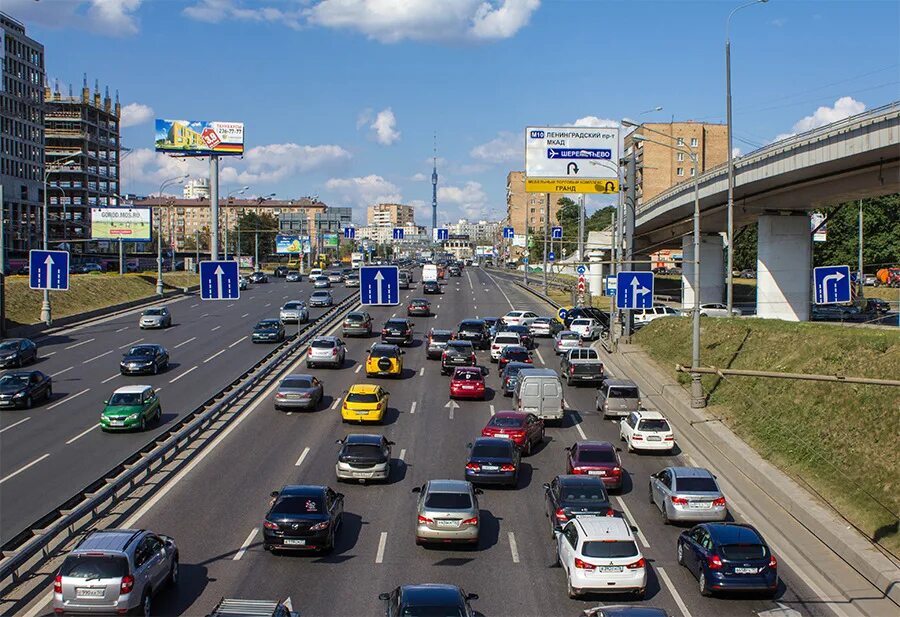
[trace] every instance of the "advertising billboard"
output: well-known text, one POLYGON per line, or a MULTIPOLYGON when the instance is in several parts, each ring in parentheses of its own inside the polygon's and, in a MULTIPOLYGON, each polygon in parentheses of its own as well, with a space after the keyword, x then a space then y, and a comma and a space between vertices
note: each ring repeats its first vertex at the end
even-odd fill
POLYGON ((91 239, 108 240, 150 241, 151 237, 151 212, 149 208, 109 207, 105 208, 91 208, 91 239))
POLYGON ((310 239, 308 236, 286 235, 280 234, 276 236, 276 254, 289 254, 310 253, 310 239))
POLYGON ((244 124, 238 122, 173 120, 157 118, 155 122, 155 147, 157 152, 190 156, 207 156, 211 154, 224 155, 242 155, 244 151, 244 124))
POLYGON ((334 233, 323 233, 323 246, 326 248, 337 248, 339 245, 338 234, 334 233))

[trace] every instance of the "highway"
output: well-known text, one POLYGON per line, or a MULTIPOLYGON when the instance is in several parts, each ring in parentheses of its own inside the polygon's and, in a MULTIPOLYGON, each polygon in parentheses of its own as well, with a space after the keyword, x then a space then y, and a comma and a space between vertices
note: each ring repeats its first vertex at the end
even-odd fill
MULTIPOLYGON (((6 542, 152 440, 155 436, 201 404, 214 393, 252 367, 274 347, 270 344, 253 344, 249 339, 253 327, 260 318, 277 317, 280 307, 289 299, 307 300, 311 292, 311 282, 292 283, 270 276, 269 283, 253 285, 236 301, 202 301, 194 293, 165 300, 173 315, 173 327, 160 330, 141 330, 137 324, 142 309, 35 339, 39 346, 39 361, 25 368, 39 370, 53 377, 53 398, 48 402, 37 403, 32 409, 4 410, 0 415, 0 496, 0 541, 6 542), (146 433, 104 433, 98 429, 103 403, 116 388, 131 384, 152 384, 160 393, 163 416, 159 425, 151 425, 146 433), (158 375, 123 376, 118 373, 122 353, 136 343, 159 343, 168 349, 171 359, 170 368, 158 375)), ((354 291, 340 285, 332 289, 336 303, 354 291)), ((326 309, 310 309, 311 320, 323 313, 326 309)), ((296 324, 286 326, 288 333, 296 331, 296 324)))
MULTIPOLYGON (((555 548, 544 512, 542 484, 565 470, 565 447, 580 439, 618 440, 618 426, 593 412, 595 388, 566 388, 566 401, 571 411, 562 427, 548 427, 546 444, 524 462, 517 490, 486 488, 480 500, 482 528, 477 550, 429 549, 414 546, 415 498, 409 490, 433 478, 462 478, 467 444, 495 412, 510 408, 510 399, 490 394, 485 402, 464 401, 448 406, 448 378, 440 376, 438 362, 425 360, 422 338, 430 327, 454 328, 463 317, 501 316, 513 307, 549 314, 550 308, 509 282, 477 268, 466 268, 462 277, 448 280, 442 296, 430 296, 436 317, 414 319, 417 340, 404 357, 405 373, 400 380, 378 380, 392 393, 385 425, 361 428, 342 424, 336 402, 349 386, 365 380, 360 362, 373 339, 348 339, 348 359, 343 368, 312 370, 325 383, 326 399, 318 412, 274 412, 271 389, 245 412, 240 422, 197 459, 191 470, 141 506, 127 523, 173 536, 179 544, 182 577, 177 588, 164 590, 155 597, 154 614, 206 614, 222 596, 260 599, 289 598, 303 616, 347 616, 384 614, 376 595, 405 583, 449 581, 481 596, 473 606, 486 617, 576 615, 584 608, 617 601, 665 608, 669 614, 687 617, 754 616, 785 604, 805 615, 828 614, 815 606, 816 597, 782 564, 779 568, 784 586, 776 600, 753 597, 702 598, 694 578, 675 562, 675 542, 680 528, 663 526, 659 512, 647 502, 647 476, 670 464, 685 462, 679 456, 621 454, 628 474, 624 490, 612 501, 638 529, 639 546, 651 564, 647 597, 642 603, 614 596, 571 601, 566 595, 563 569, 553 567, 555 548), (272 491, 291 483, 327 484, 346 495, 344 525, 333 554, 326 556, 274 556, 262 550, 261 525, 272 491), (395 442, 391 481, 381 485, 338 484, 334 478, 335 440, 350 432, 384 433, 395 442)), ((168 375, 162 385, 168 414, 184 396, 185 409, 212 387, 206 381, 250 352, 229 354, 218 367, 195 376, 192 386, 177 390, 167 381, 246 333, 251 317, 232 317, 276 296, 281 299, 283 286, 272 284, 255 288, 256 298, 243 311, 223 306, 217 318, 230 324, 228 335, 221 337, 198 329, 214 325, 196 318, 191 332, 181 332, 167 340, 181 341, 194 336, 217 340, 168 375)), ((55 452, 58 462, 39 465, 28 481, 36 485, 50 479, 65 455, 55 452)), ((540 339, 534 362, 556 369, 559 364, 545 339, 540 339)), ((370 309, 377 324, 394 314, 406 315, 402 306, 370 309)), ((478 352, 480 364, 491 367, 489 386, 498 386, 496 366, 489 363, 486 352, 478 352)), ((91 434, 108 442, 123 436, 91 434)), ((88 413, 79 425, 82 430, 93 420, 88 413)), ((188 311, 176 304, 177 321, 188 311)), ((405 297, 420 296, 420 284, 405 297)), ((97 443, 80 453, 96 453, 97 443)), ((295 372, 306 372, 299 358, 295 372)), ((115 333, 112 324, 104 324, 104 330, 115 333)), ((257 308, 260 317, 270 309, 257 308)), ((97 376, 114 374, 96 370, 97 376)))

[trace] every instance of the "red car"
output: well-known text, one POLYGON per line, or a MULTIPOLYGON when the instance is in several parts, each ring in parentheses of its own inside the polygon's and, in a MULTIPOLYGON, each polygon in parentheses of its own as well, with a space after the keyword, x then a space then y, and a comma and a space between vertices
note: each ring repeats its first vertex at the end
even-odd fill
POLYGON ((531 353, 526 347, 517 345, 508 345, 501 352, 498 361, 498 371, 502 373, 505 366, 510 362, 521 362, 531 364, 533 364, 531 353))
POLYGON ((610 489, 621 489, 624 475, 618 453, 619 449, 609 442, 603 441, 583 441, 577 442, 572 446, 565 449, 568 451, 567 462, 567 473, 571 474, 596 476, 601 478, 605 486, 610 489))
POLYGON ((450 398, 468 398, 484 400, 486 392, 484 376, 484 370, 480 367, 475 366, 473 367, 456 367, 451 377, 449 389, 450 394, 450 398))
POLYGON ((543 442, 544 438, 544 422, 534 414, 514 411, 500 411, 494 415, 482 430, 482 436, 489 437, 509 438, 527 455, 531 454, 535 446, 543 442))

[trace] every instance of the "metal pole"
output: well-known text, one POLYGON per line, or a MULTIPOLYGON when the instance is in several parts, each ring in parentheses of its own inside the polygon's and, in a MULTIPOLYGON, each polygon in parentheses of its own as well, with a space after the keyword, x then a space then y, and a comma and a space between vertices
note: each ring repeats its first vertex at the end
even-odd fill
POLYGON ((119 245, 118 249, 119 257, 119 276, 123 275, 125 271, 124 260, 124 243, 121 237, 119 239, 119 245))
MULTIPOLYGON (((727 230, 726 241, 728 246, 726 261, 726 303, 727 315, 732 315, 733 297, 733 243, 734 239, 733 216, 734 181, 733 149, 732 118, 731 73, 730 52, 730 41, 726 34, 725 54, 726 58, 726 86, 727 94, 726 99, 727 149, 727 166, 728 176, 727 199, 727 230)), ((700 171, 695 162, 695 174, 699 177, 700 171)))
POLYGON ((217 261, 219 256, 218 247, 219 216, 218 205, 219 182, 218 173, 218 155, 211 155, 209 161, 209 171, 211 219, 210 244, 210 257, 211 261, 217 261))
MULTIPOLYGON (((261 270, 259 262, 259 255, 258 251, 259 247, 258 238, 258 230, 254 232, 255 244, 255 251, 254 266, 256 270, 261 270)), ((258 221, 257 226, 258 228, 258 221)))
POLYGON ((862 292, 864 279, 863 276, 863 207, 862 200, 859 200, 858 225, 858 275, 857 280, 858 290, 862 292))
POLYGON ((241 215, 243 213, 239 213, 238 217, 239 215, 237 226, 237 241, 236 254, 238 263, 238 267, 240 267, 241 245, 241 229, 240 231, 241 215))
MULTIPOLYGON (((157 275, 156 292, 158 296, 163 296, 162 261, 162 219, 163 205, 158 206, 157 227, 157 275)), ((162 187, 159 192, 162 193, 162 187)))
POLYGON ((543 254, 543 292, 546 296, 548 292, 548 280, 547 276, 548 264, 548 244, 549 228, 550 206, 550 192, 546 194, 545 212, 543 254))
MULTIPOLYGON (((42 229, 43 234, 42 247, 44 251, 48 250, 48 230, 49 226, 48 221, 48 192, 47 181, 49 172, 44 171, 43 185, 44 189, 43 196, 42 229)), ((40 320, 47 325, 51 325, 52 320, 50 296, 48 289, 44 289, 40 320)), ((49 266, 47 275, 49 279, 49 266)))
POLYGON ((195 271, 199 273, 200 251, 200 231, 195 229, 195 249, 196 253, 195 262, 196 260, 195 267, 195 271))
POLYGON ((223 245, 223 259, 227 261, 228 259, 228 251, 229 247, 228 242, 228 202, 227 199, 223 207, 224 213, 224 228, 223 232, 224 236, 223 245))
MULTIPOLYGON (((637 149, 635 148, 628 160, 627 174, 628 190, 628 196, 624 202, 623 212, 625 237, 625 252, 624 259, 625 267, 634 269, 634 243, 633 238, 636 212, 636 169, 637 149)), ((632 331, 632 311, 627 309, 624 312, 624 329, 626 340, 630 338, 632 331)))
POLYGON ((526 200, 525 215, 525 241, 523 265, 523 282, 527 287, 528 283, 528 272, 530 252, 528 238, 528 231, 529 227, 528 223, 529 211, 530 206, 526 200))
POLYGON ((578 241, 578 263, 584 263, 585 259, 584 252, 585 218, 585 198, 583 194, 581 196, 579 212, 578 241))
POLYGON ((5 285, 6 269, 5 207, 3 185, 0 183, 0 337, 6 337, 5 285))
MULTIPOLYGON (((700 368, 700 249, 700 213, 699 190, 699 178, 700 174, 695 171, 694 182, 694 219, 693 223, 694 269, 693 277, 694 297, 694 304, 692 318, 692 368, 700 368)), ((695 371, 691 375, 691 408, 702 408, 706 407, 706 402, 699 373, 695 371)), ((691 156, 696 170, 698 163, 696 154, 692 152, 691 156)))

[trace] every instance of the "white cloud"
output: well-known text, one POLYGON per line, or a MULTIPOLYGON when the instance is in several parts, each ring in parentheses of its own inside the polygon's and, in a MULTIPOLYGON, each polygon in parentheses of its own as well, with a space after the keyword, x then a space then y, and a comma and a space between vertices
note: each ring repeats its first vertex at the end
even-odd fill
POLYGON ((593 116, 586 116, 576 120, 576 121, 568 126, 583 127, 619 127, 619 121, 610 119, 600 118, 593 116))
POLYGON ((182 10, 185 15, 196 20, 211 23, 219 23, 227 19, 242 21, 278 23, 283 24, 293 29, 300 29, 302 25, 302 17, 303 9, 285 10, 273 7, 245 8, 236 0, 200 0, 196 3, 182 10))
POLYGON ((378 203, 402 203, 402 197, 398 186, 378 175, 371 174, 363 177, 341 178, 331 178, 325 184, 326 188, 335 192, 344 199, 356 205, 364 207, 378 203))
POLYGON ((428 179, 428 176, 425 174, 420 172, 415 174, 410 178, 410 179, 415 182, 420 182, 424 181, 428 179))
POLYGON ((438 186, 438 207, 442 217, 447 217, 447 203, 458 209, 460 216, 471 219, 480 219, 489 218, 488 198, 480 182, 467 181, 464 186, 438 186))
POLYGON ((738 147, 733 147, 732 152, 732 157, 736 158, 742 155, 742 150, 738 147))
POLYGON ((485 143, 474 147, 470 152, 470 156, 475 159, 495 164, 506 163, 517 163, 521 165, 524 155, 524 139, 521 134, 517 134, 510 132, 500 132, 495 138, 485 143))
MULTIPOLYGON (((145 148, 140 148, 132 151, 125 156, 120 163, 122 182, 122 191, 132 193, 157 193, 162 182, 181 175, 188 174, 199 177, 208 177, 208 163, 204 160, 196 159, 188 157, 178 158, 167 156, 145 148), (139 187, 144 187, 142 191, 139 187)), ((167 192, 181 193, 180 186, 170 186, 167 192)))
POLYGON ((32 0, 3 0, 3 11, 14 16, 20 20, 53 28, 61 28, 72 27, 95 32, 103 35, 121 37, 136 34, 139 30, 135 15, 144 0, 68 0, 64 2, 36 2, 32 0))
POLYGON ((832 107, 821 106, 812 114, 801 119, 793 125, 792 132, 777 135, 773 141, 785 139, 799 133, 811 130, 849 117, 863 112, 866 108, 865 104, 848 96, 837 99, 832 107))
POLYGON ((370 108, 366 108, 360 112, 357 118, 356 125, 357 130, 362 128, 371 122, 373 118, 374 110, 370 108))
POLYGON ((139 30, 134 17, 143 0, 92 0, 88 13, 88 18, 95 26, 97 30, 106 31, 118 36, 136 34, 139 30))
POLYGON ((391 145, 400 139, 401 133, 396 128, 396 118, 391 108, 386 108, 378 113, 369 128, 373 131, 375 140, 382 145, 391 145))
POLYGON ((121 108, 120 126, 124 128, 145 123, 154 117, 154 109, 148 106, 138 103, 130 103, 121 108))

